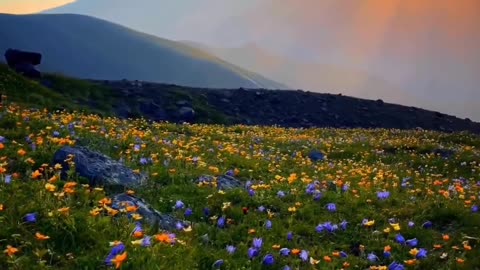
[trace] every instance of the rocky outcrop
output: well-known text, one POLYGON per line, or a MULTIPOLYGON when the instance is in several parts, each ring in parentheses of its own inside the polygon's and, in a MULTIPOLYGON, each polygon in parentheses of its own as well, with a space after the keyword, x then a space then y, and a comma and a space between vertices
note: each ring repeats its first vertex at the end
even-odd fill
POLYGON ((232 176, 228 175, 224 175, 216 177, 209 175, 204 175, 195 180, 196 185, 197 184, 216 185, 216 187, 220 190, 229 190, 231 189, 243 187, 243 185, 241 181, 232 176))
MULTIPOLYGON (((53 164, 62 164, 63 169, 62 173, 64 177, 69 169, 68 160, 74 161, 75 165, 75 172, 81 176, 87 178, 92 186, 104 186, 106 191, 115 192, 127 189, 140 187, 146 183, 146 177, 136 173, 119 162, 112 159, 100 153, 90 150, 86 147, 72 147, 66 146, 57 151, 54 156, 53 164)), ((179 221, 172 216, 167 214, 163 214, 156 210, 143 200, 127 193, 121 192, 112 196, 112 208, 117 209, 124 208, 124 203, 137 208, 137 213, 141 215, 144 221, 153 226, 166 230, 174 230, 175 224, 179 221)))
POLYGON ((37 70, 36 70, 35 66, 41 64, 42 54, 34 52, 28 52, 19 50, 11 49, 7 49, 4 55, 7 63, 9 67, 13 69, 18 73, 30 78, 41 78, 41 73, 37 70))

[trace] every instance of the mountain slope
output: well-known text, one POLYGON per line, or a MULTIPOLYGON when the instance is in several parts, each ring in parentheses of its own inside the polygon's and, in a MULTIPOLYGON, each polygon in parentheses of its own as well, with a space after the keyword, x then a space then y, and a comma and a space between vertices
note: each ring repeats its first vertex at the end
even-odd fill
POLYGON ((407 92, 381 78, 360 70, 349 69, 331 65, 300 61, 273 53, 261 48, 255 44, 248 44, 244 46, 236 48, 221 48, 211 47, 197 42, 189 41, 182 41, 183 43, 210 53, 220 58, 249 70, 262 74, 279 82, 298 88, 319 92, 340 93, 352 96, 371 99, 375 99, 380 98, 388 100, 392 100, 404 104, 409 104, 414 100, 412 96, 407 95, 407 92))
POLYGON ((192 108, 195 113, 188 121, 199 123, 221 124, 276 125, 287 127, 313 127, 414 129, 418 127, 423 129, 445 131, 469 131, 480 135, 480 124, 466 119, 462 119, 433 111, 370 100, 361 99, 338 95, 286 90, 217 89, 195 88, 174 85, 149 83, 145 82, 140 84, 128 81, 103 81, 81 80, 46 73, 41 83, 29 80, 13 72, 4 65, 0 64, 0 93, 8 95, 8 100, 30 107, 53 110, 61 109, 74 110, 124 118, 134 118, 141 117, 156 121, 182 122, 186 120, 180 113, 184 107, 192 108))
POLYGON ((284 88, 284 86, 235 66, 199 50, 179 43, 138 32, 119 25, 91 17, 71 14, 33 15, 26 15, 20 16, 0 14, 0 51, 2 52, 9 48, 14 48, 41 52, 44 56, 40 67, 41 71, 56 72, 81 78, 98 79, 123 79, 151 81, 201 87, 226 88, 246 87, 251 88, 284 88))

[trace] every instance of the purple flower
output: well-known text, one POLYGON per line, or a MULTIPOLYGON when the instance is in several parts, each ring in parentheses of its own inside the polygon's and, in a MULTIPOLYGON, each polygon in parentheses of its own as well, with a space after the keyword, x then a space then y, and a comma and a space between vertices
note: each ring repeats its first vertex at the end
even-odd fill
POLYGON ((345 231, 347 228, 348 222, 344 220, 340 223, 340 227, 343 228, 341 229, 345 231))
POLYGON ((417 246, 418 244, 418 240, 415 238, 411 239, 410 239, 406 241, 406 244, 411 247, 412 247, 412 248, 417 246))
POLYGON ((375 262, 379 259, 378 258, 373 252, 371 254, 370 252, 367 256, 367 260, 371 262, 375 262))
POLYGON ((211 213, 210 214, 210 209, 209 208, 205 208, 204 207, 203 212, 206 217, 209 217, 211 213))
POLYGON ((313 198, 314 201, 318 201, 322 199, 323 195, 322 193, 318 191, 319 192, 315 192, 313 198))
POLYGON ((59 137, 60 135, 61 134, 57 131, 54 131, 53 133, 53 137, 59 137))
POLYGON ((182 209, 186 206, 185 205, 181 200, 177 200, 175 206, 175 210, 182 209))
MULTIPOLYGON (((6 143, 6 138, 2 136, 0 136, 0 143, 6 143)), ((26 138, 31 139, 29 137, 26 138)))
POLYGON ((256 196, 255 195, 255 191, 253 189, 249 189, 249 191, 248 192, 250 197, 256 196))
POLYGON ((274 263, 275 262, 274 257, 272 254, 267 254, 263 259, 263 264, 267 266, 272 266, 274 263))
POLYGON ((252 246, 256 249, 260 250, 262 248, 263 242, 262 238, 255 238, 254 237, 252 246))
POLYGON ((12 179, 12 175, 8 174, 9 175, 6 175, 4 180, 6 184, 11 184, 12 179))
POLYGON ((265 207, 264 206, 260 206, 257 208, 259 212, 264 212, 265 211, 265 207))
POLYGON ((292 269, 288 266, 283 266, 285 267, 281 270, 290 270, 292 269))
POLYGON ((404 245, 406 240, 405 239, 401 234, 397 234, 396 238, 395 239, 397 243, 404 245))
POLYGON ((280 252, 281 255, 286 257, 289 256, 290 253, 290 249, 286 248, 281 248, 279 252, 280 252))
POLYGON ((282 198, 284 198, 286 194, 284 193, 286 192, 280 191, 277 192, 277 197, 282 198))
POLYGON ((184 229, 184 225, 180 222, 177 222, 176 225, 176 229, 179 230, 183 230, 184 229))
POLYGON ((139 144, 135 144, 137 145, 134 145, 134 151, 140 151, 141 147, 139 144))
POLYGON ((227 176, 232 176, 233 177, 235 175, 234 170, 228 170, 226 173, 227 176))
POLYGON ((38 214, 36 213, 29 213, 25 215, 24 219, 26 223, 35 223, 37 222, 37 218, 38 214))
POLYGON ((142 246, 145 247, 150 247, 151 245, 151 236, 145 236, 142 241, 142 246))
POLYGON ((411 221, 408 222, 408 227, 411 228, 413 228, 415 225, 415 223, 411 221))
POLYGON ((343 185, 342 190, 342 192, 347 192, 349 190, 349 186, 350 185, 347 184, 343 185))
POLYGON ((420 248, 416 256, 417 259, 425 259, 427 257, 427 253, 428 253, 426 249, 422 248, 420 248))
POLYGON ((292 241, 293 239, 293 232, 288 232, 287 235, 287 239, 288 241, 292 241))
POLYGON ((249 179, 245 184, 245 189, 250 189, 250 188, 253 184, 249 179))
POLYGON ((224 263, 224 260, 220 259, 216 261, 215 261, 212 266, 212 267, 217 269, 221 267, 224 263))
POLYGON ((230 254, 234 254, 236 250, 236 246, 235 248, 233 245, 229 245, 226 247, 226 251, 230 254))
POLYGON ((300 256, 301 260, 305 262, 306 261, 309 259, 309 252, 305 250, 302 250, 300 254, 300 256))
POLYGON ((272 227, 272 222, 269 220, 267 220, 265 226, 267 230, 270 230, 272 227))
POLYGON ((191 208, 187 208, 185 211, 184 215, 186 218, 190 217, 193 213, 192 209, 191 208))
POLYGON ((120 243, 112 248, 110 252, 105 261, 106 265, 109 266, 113 266, 112 260, 118 255, 122 254, 125 250, 125 245, 122 243, 120 243))
POLYGON ((333 203, 328 203, 326 207, 328 211, 332 213, 337 211, 337 208, 335 204, 333 203))
POLYGON ((134 230, 132 234, 139 232, 143 232, 143 230, 142 226, 140 222, 137 222, 135 226, 134 230))
POLYGON ((346 252, 342 251, 340 251, 340 256, 343 258, 347 258, 348 256, 348 254, 346 252))
POLYGON ((148 163, 148 162, 147 158, 143 157, 139 159, 139 161, 141 165, 147 165, 148 163))
POLYGON ((406 267, 401 264, 397 262, 393 262, 388 266, 388 270, 404 270, 405 268, 406 267))
POLYGON ((433 227, 433 225, 431 221, 426 221, 426 222, 422 224, 422 227, 426 229, 429 229, 433 227))
POLYGON ((224 228, 225 226, 225 222, 226 224, 225 216, 224 218, 223 216, 219 218, 217 222, 217 226, 220 228, 224 228))
POLYGON ((389 198, 390 196, 390 192, 386 191, 382 191, 384 192, 377 192, 377 198, 380 200, 385 200, 389 198))
POLYGON ((248 256, 250 260, 251 260, 258 256, 259 255, 259 251, 255 248, 254 247, 250 247, 248 250, 248 256))
POLYGON ((473 213, 477 213, 479 210, 479 206, 475 205, 471 207, 471 210, 473 213))

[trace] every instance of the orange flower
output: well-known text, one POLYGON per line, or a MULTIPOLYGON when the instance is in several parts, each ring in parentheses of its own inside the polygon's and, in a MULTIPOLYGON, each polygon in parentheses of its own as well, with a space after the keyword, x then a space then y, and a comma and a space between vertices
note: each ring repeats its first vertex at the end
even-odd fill
POLYGON ((126 194, 127 193, 129 195, 134 195, 135 193, 135 191, 131 190, 127 190, 126 194))
POLYGON ((403 262, 405 263, 405 264, 409 266, 412 266, 416 264, 416 259, 411 259, 403 262))
POLYGON ((37 179, 42 176, 42 174, 39 170, 35 170, 32 174, 32 178, 35 179, 37 179))
POLYGON ((301 251, 298 249, 294 249, 291 251, 293 255, 298 255, 301 251))
POLYGON ((256 230, 254 229, 249 229, 248 234, 250 234, 251 235, 256 233, 256 230))
POLYGON ((0 150, 3 150, 5 147, 3 143, 0 143, 0 150))
POLYGON ((57 210, 57 211, 65 215, 68 215, 70 210, 70 207, 64 207, 57 210))
POLYGON ((163 234, 159 234, 154 237, 159 241, 159 242, 168 244, 172 243, 174 239, 171 239, 169 235, 164 233, 163 234))
POLYGON ((23 157, 24 156, 26 155, 26 151, 22 149, 18 150, 17 153, 18 155, 23 157))
POLYGON ((4 210, 4 205, 2 204, 0 204, 0 212, 4 210))
POLYGON ((48 178, 48 182, 52 184, 57 182, 58 178, 55 174, 54 176, 52 176, 49 180, 48 178))
POLYGON ((130 213, 135 212, 137 211, 138 207, 139 206, 127 206, 126 209, 126 211, 130 213))
POLYGON ((345 269, 350 267, 350 263, 346 262, 343 263, 343 268, 345 268, 345 269))
POLYGON ((143 238, 144 234, 142 231, 135 231, 133 235, 134 237, 138 239, 143 238))
POLYGON ((4 167, 0 167, 0 174, 2 174, 6 172, 6 169, 4 167))
POLYGON ((50 239, 50 237, 42 234, 38 232, 36 232, 35 236, 37 240, 43 241, 44 240, 50 239))
POLYGON ((456 261, 458 264, 463 264, 465 260, 460 258, 457 258, 456 261))
POLYGON ((448 234, 444 234, 442 237, 444 241, 449 241, 450 238, 448 234))
POLYGON ((392 246, 388 245, 384 247, 384 252, 391 252, 391 247, 392 246))
POLYGON ((442 245, 438 244, 436 244, 432 247, 435 247, 433 248, 437 250, 442 248, 442 245))
POLYGON ((7 245, 7 249, 4 250, 4 252, 5 254, 6 252, 9 257, 13 257, 15 254, 19 252, 20 251, 16 248, 9 245, 7 245))
POLYGON ((332 262, 332 258, 328 256, 324 256, 323 259, 325 262, 332 262))
POLYGON ((117 268, 118 270, 127 259, 127 254, 126 250, 125 252, 119 255, 116 255, 114 259, 113 258, 111 262, 115 265, 116 270, 117 268))

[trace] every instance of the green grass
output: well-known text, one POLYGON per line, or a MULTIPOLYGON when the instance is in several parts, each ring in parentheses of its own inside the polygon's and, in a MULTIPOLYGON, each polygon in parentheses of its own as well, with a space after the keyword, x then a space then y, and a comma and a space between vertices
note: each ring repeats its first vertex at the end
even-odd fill
MULTIPOLYGON (((9 245, 19 249, 12 257, 5 253, 0 254, 0 269, 105 269, 104 261, 111 249, 109 242, 120 241, 126 245, 127 258, 121 269, 210 269, 217 260, 225 260, 221 269, 282 269, 286 264, 295 269, 341 269, 347 262, 350 269, 364 269, 374 266, 386 266, 395 261, 403 264, 414 256, 410 255, 411 248, 396 242, 395 237, 400 233, 407 239, 418 239, 418 247, 428 250, 427 258, 418 260, 408 269, 478 269, 480 265, 479 237, 480 213, 472 213, 471 206, 478 205, 479 139, 476 135, 427 132, 378 130, 306 129, 302 130, 265 127, 206 125, 182 125, 150 123, 145 120, 122 120, 79 113, 58 112, 49 115, 43 110, 32 111, 23 106, 4 105, 0 122, 0 135, 7 139, 0 151, 1 167, 6 170, 0 175, 0 251, 9 245), (92 216, 91 212, 107 194, 102 190, 91 190, 82 184, 85 180, 71 173, 68 181, 53 182, 56 191, 47 191, 46 185, 51 177, 58 174, 51 163, 54 152, 66 144, 76 143, 66 127, 72 123, 80 143, 117 159, 123 158, 127 166, 149 175, 149 184, 135 192, 158 210, 192 222, 192 231, 175 231, 177 243, 165 244, 153 239, 150 247, 136 246, 132 234, 135 225, 125 214, 92 216), (236 177, 244 182, 252 181, 255 195, 251 197, 246 189, 238 189, 220 193, 214 188, 197 186, 191 182, 203 174, 221 174, 236 167, 240 173, 236 177), (303 261, 297 256, 281 256, 275 245, 291 249, 307 250, 318 266, 303 261), (317 233, 315 227, 326 222, 338 224, 345 220, 349 223, 346 230, 339 229, 334 233, 317 233), (264 243, 259 256, 251 260, 247 256, 254 237, 262 238, 264 243), (325 162, 311 163, 307 156, 311 149, 319 149, 327 155, 325 162), (448 160, 429 153, 438 148, 454 149, 457 153, 448 160), (193 210, 193 215, 185 219, 183 210, 172 210, 177 199, 193 210), (318 201, 306 193, 307 185, 316 182, 314 189, 323 194, 318 201), (461 177, 465 179, 448 198, 442 194, 461 177), (38 213, 36 224, 25 224, 24 216, 29 213, 38 213), (79 182, 72 194, 62 193, 67 182, 79 182), (261 263, 266 254, 273 254, 275 261, 274 266, 266 266, 261 263), (362 244, 365 251, 356 257, 350 249, 353 244, 362 244), (47 173, 35 180, 31 175, 43 165, 47 173), (225 228, 218 228, 215 217, 231 220, 225 228), (384 201, 377 198, 377 191, 390 191, 390 197, 384 201), (140 157, 151 157, 154 163, 144 166, 139 164, 140 157), (36 231, 51 237, 43 242, 35 238, 36 231), (390 260, 383 256, 385 245, 392 248, 390 260), (37 144, 34 152, 24 138, 28 136, 37 144), (397 231, 388 223, 394 217, 401 228, 397 231), (229 255, 225 249, 227 245, 236 246, 236 253, 229 255), (139 139, 144 146, 138 153, 132 150, 139 139), (333 202, 338 210, 331 214, 325 207, 333 202), (338 258, 333 255, 337 251, 347 252, 348 258, 338 258), (376 221, 370 228, 361 224, 364 219, 376 221), (402 179, 411 177, 410 187, 402 187, 402 179), (366 256, 372 252, 379 258, 371 263, 366 256), (422 223, 432 221, 433 229, 423 229, 422 223), (270 230, 264 227, 268 219, 274 224, 270 230), (210 208, 211 216, 204 217, 204 208, 210 208), (294 232, 293 241, 287 240, 287 232, 294 232), (68 215, 57 210, 69 206, 68 215), (59 138, 53 138, 53 131, 61 132, 59 138), (5 178, 13 175, 11 183, 5 183, 5 178), (287 195, 281 198, 276 195, 281 190, 287 195), (198 164, 192 161, 192 157, 200 157, 198 164), (343 193, 342 185, 348 185, 349 189, 343 193), (448 258, 441 259, 442 252, 448 254, 448 258), (26 150, 25 156, 18 153, 20 149, 26 150), (268 210, 261 212, 257 210, 261 206, 268 210), (248 214, 242 213, 244 207, 249 209, 248 214), (447 233, 450 241, 442 240, 447 233), (434 249, 434 245, 442 245, 441 249, 434 249), (408 222, 415 222, 410 228, 408 222)), ((45 89, 32 82, 23 82, 17 89, 45 89)), ((164 233, 144 225, 144 235, 153 236, 164 233)), ((72 91, 63 95, 72 99, 83 98, 72 91)), ((75 88, 67 80, 62 87, 75 88)), ((20 102, 21 95, 7 98, 20 102)), ((178 99, 187 98, 180 93, 178 99)))

